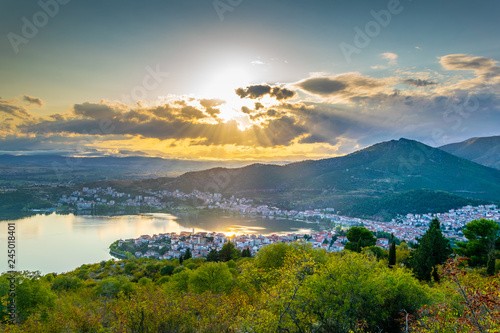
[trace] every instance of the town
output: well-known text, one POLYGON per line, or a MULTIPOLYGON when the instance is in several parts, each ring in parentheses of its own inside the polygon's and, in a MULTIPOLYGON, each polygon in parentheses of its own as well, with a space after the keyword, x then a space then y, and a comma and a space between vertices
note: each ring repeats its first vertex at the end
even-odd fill
MULTIPOLYGON (((180 191, 144 191, 143 195, 132 195, 116 191, 112 188, 93 188, 83 187, 81 191, 75 191, 69 196, 61 196, 59 205, 70 204, 83 211, 91 209, 97 205, 112 207, 152 207, 159 210, 170 207, 169 200, 173 198, 183 201, 196 203, 203 202, 197 209, 219 209, 223 211, 241 214, 256 215, 305 221, 318 221, 327 222, 325 230, 316 233, 304 234, 291 233, 285 234, 259 235, 253 234, 228 236, 223 233, 211 232, 184 232, 179 235, 175 234, 144 235, 135 239, 119 240, 119 246, 128 243, 138 246, 148 244, 145 252, 135 251, 135 257, 153 257, 161 259, 179 258, 189 248, 194 257, 205 257, 211 249, 220 250, 224 244, 230 241, 240 250, 249 249, 253 255, 264 245, 280 242, 292 242, 302 238, 309 242, 316 248, 323 248, 328 251, 341 251, 346 243, 345 230, 353 226, 363 226, 375 234, 393 234, 399 241, 414 242, 425 233, 431 220, 436 217, 440 220, 443 233, 451 241, 466 241, 461 230, 470 221, 484 218, 500 222, 500 211, 496 205, 466 206, 443 213, 431 214, 408 214, 385 222, 337 215, 334 208, 330 208, 300 211, 292 210, 285 210, 266 205, 254 205, 252 200, 233 196, 225 199, 222 194, 196 191, 188 194, 180 191)), ((377 246, 389 248, 389 239, 385 237, 377 239, 377 246)))

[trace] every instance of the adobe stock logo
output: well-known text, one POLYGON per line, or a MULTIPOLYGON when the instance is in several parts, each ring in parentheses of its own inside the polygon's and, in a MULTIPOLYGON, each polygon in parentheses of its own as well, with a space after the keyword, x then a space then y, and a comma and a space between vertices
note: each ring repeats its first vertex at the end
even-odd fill
POLYGON ((32 17, 31 20, 24 16, 20 19, 23 23, 21 30, 21 35, 12 32, 8 32, 7 36, 15 53, 19 53, 19 46, 22 44, 26 44, 38 35, 40 29, 46 26, 51 18, 53 18, 59 13, 60 5, 64 5, 70 2, 72 0, 40 0, 38 4, 42 10, 35 12, 32 17))
POLYGON ((367 22, 365 25, 363 30, 356 25, 353 29, 355 33, 353 40, 354 45, 343 42, 339 45, 342 52, 348 64, 352 62, 351 57, 354 54, 358 54, 371 43, 372 39, 376 37, 381 33, 382 29, 387 27, 390 23, 393 15, 398 15, 404 10, 399 0, 390 0, 387 4, 387 10, 383 9, 377 12, 371 9, 370 14, 374 19, 367 22))
POLYGON ((233 12, 236 7, 240 5, 243 1, 244 0, 224 0, 226 1, 218 0, 214 0, 213 3, 214 8, 216 12, 219 17, 220 21, 224 21, 224 14, 227 12, 233 12))

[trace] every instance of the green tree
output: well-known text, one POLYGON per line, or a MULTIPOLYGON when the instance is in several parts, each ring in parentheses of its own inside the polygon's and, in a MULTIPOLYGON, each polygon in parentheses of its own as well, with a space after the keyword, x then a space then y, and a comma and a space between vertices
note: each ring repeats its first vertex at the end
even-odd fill
POLYGON ((364 227, 353 227, 349 229, 349 230, 346 236, 348 240, 345 246, 346 249, 357 252, 361 252, 362 248, 376 245, 376 239, 370 230, 369 230, 364 227))
POLYGON ((465 226, 463 230, 464 236, 468 239, 468 243, 462 242, 457 242, 458 248, 456 252, 468 258, 468 261, 471 266, 487 266, 489 275, 494 275, 495 268, 496 250, 500 249, 500 226, 498 222, 491 220, 481 219, 479 220, 473 220, 465 226))
POLYGON ((189 276, 189 288, 198 293, 202 293, 209 290, 213 293, 216 294, 230 290, 233 284, 233 278, 228 266, 226 263, 218 263, 210 262, 200 267, 189 276))
POLYGON ((219 260, 219 252, 215 249, 211 249, 207 255, 206 260, 209 262, 218 262, 219 260))
MULTIPOLYGON (((18 318, 23 321, 31 315, 42 309, 48 309, 54 306, 54 302, 56 297, 40 277, 39 272, 32 272, 24 271, 24 272, 15 272, 15 286, 16 309, 18 314, 18 318)), ((7 314, 6 302, 10 291, 10 279, 13 275, 9 273, 5 273, 0 276, 0 301, 0 322, 7 314)))
POLYGON ((234 244, 229 241, 229 242, 225 244, 222 248, 219 253, 219 257, 221 261, 226 262, 232 259, 236 259, 240 257, 241 255, 240 251, 239 250, 235 248, 234 244))
POLYGON ((249 257, 253 256, 251 254, 251 252, 249 248, 247 248, 242 251, 242 255, 240 256, 245 257, 249 257))
POLYGON ((391 267, 395 265, 396 263, 396 242, 394 238, 393 239, 393 234, 391 234, 391 244, 389 252, 389 267, 391 267))
POLYGON ((452 252, 449 242, 443 235, 440 226, 440 221, 436 218, 431 221, 429 228, 423 236, 418 241, 417 249, 414 251, 410 260, 410 264, 416 277, 420 280, 431 281, 431 274, 435 281, 439 281, 439 275, 437 271, 437 265, 443 264, 448 258, 452 252))
POLYGON ((82 284, 82 282, 79 278, 75 277, 68 276, 64 276, 60 275, 62 276, 57 276, 52 282, 52 284, 51 289, 54 291, 58 291, 65 290, 65 291, 78 289, 82 284))
POLYGON ((192 258, 192 254, 190 248, 187 248, 184 254, 183 258, 184 260, 188 260, 188 259, 192 258))
POLYGON ((163 276, 168 276, 172 275, 173 271, 174 271, 175 267, 174 265, 166 265, 161 268, 160 273, 163 276))
POLYGON ((428 287, 419 283, 407 270, 395 267, 391 270, 383 263, 370 256, 347 251, 346 253, 336 254, 329 258, 326 264, 320 268, 318 272, 306 280, 304 288, 300 291, 300 296, 304 301, 303 310, 314 316, 314 331, 321 332, 401 332, 398 320, 403 309, 410 314, 415 314, 420 307, 428 302, 430 295, 428 287))

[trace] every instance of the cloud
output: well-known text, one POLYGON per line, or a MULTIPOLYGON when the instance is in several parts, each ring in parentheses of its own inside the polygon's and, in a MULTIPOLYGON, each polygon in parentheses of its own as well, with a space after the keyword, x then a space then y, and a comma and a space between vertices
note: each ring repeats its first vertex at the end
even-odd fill
POLYGON ((483 57, 479 56, 475 56, 464 54, 450 54, 452 55, 447 55, 440 58, 440 63, 445 70, 469 70, 474 71, 479 78, 483 79, 500 78, 500 67, 496 65, 498 62, 490 58, 483 57))
POLYGON ((377 79, 366 76, 363 76, 359 73, 353 72, 355 73, 348 73, 327 77, 314 77, 303 80, 295 84, 299 88, 311 94, 323 97, 334 97, 338 99, 342 99, 345 102, 354 101, 376 95, 381 94, 391 94, 393 89, 389 87, 396 82, 394 78, 377 79))
POLYGON ((27 102, 29 106, 33 104, 36 105, 40 107, 42 107, 44 104, 43 100, 39 99, 41 98, 34 97, 27 95, 23 95, 23 100, 27 102))
POLYGON ((295 92, 288 89, 275 86, 276 87, 272 87, 268 85, 254 85, 244 88, 239 88, 235 90, 236 94, 241 98, 258 99, 266 95, 276 98, 278 100, 282 100, 290 98, 294 96, 295 92))
POLYGON ((86 102, 82 104, 74 104, 73 111, 75 115, 83 116, 88 118, 99 119, 111 118, 117 115, 117 111, 115 111, 112 107, 105 104, 98 104, 86 102))
POLYGON ((200 105, 204 107, 206 112, 207 113, 211 116, 215 118, 216 118, 219 113, 220 115, 220 109, 216 108, 216 107, 226 103, 225 102, 224 100, 216 99, 201 99, 200 101, 200 105))
POLYGON ((402 81, 402 82, 406 84, 419 87, 423 87, 431 85, 436 85, 437 83, 432 81, 420 79, 406 79, 402 81))
POLYGON ((394 53, 390 52, 386 52, 379 55, 384 59, 388 60, 388 64, 391 65, 396 65, 397 63, 398 55, 394 53))
POLYGON ((31 114, 23 107, 15 105, 13 102, 5 100, 0 100, 0 112, 3 112, 21 119, 26 119, 31 118, 31 114))
POLYGON ((253 61, 250 63, 253 65, 265 65, 265 63, 261 61, 257 60, 253 61))
POLYGON ((299 83, 298 86, 304 90, 311 93, 319 95, 331 95, 341 91, 347 88, 349 86, 344 82, 333 78, 323 77, 307 79, 299 83))
MULTIPOLYGON (((331 153, 345 152, 377 142, 402 137, 408 137, 436 145, 470 133, 479 127, 487 135, 498 135, 497 125, 500 121, 500 94, 495 85, 485 85, 491 90, 481 89, 479 76, 494 73, 498 66, 493 59, 463 55, 443 56, 440 61, 446 70, 471 70, 477 77, 465 78, 461 75, 432 72, 394 71, 394 76, 375 78, 357 73, 346 73, 335 75, 319 74, 292 84, 289 89, 262 84, 237 89, 238 96, 251 100, 240 100, 238 121, 224 121, 218 117, 223 100, 172 96, 153 106, 144 104, 130 106, 106 101, 75 104, 69 114, 55 114, 42 118, 28 118, 19 125, 19 118, 12 122, 20 141, 4 141, 7 147, 33 149, 51 148, 62 149, 81 146, 90 148, 109 149, 126 154, 140 149, 147 141, 148 148, 143 151, 162 151, 173 156, 207 158, 244 156, 250 158, 263 151, 273 152, 266 156, 293 156, 298 151, 308 159, 307 151, 331 153), (109 131, 102 131, 102 121, 109 122, 109 131), (433 89, 414 89, 414 87, 426 87, 432 85, 433 89), (297 96, 291 89, 301 90, 297 96), (275 97, 261 100, 263 96, 275 97), (290 95, 298 98, 292 100, 290 95)), ((0 108, 10 108, 8 113, 21 112, 14 102, 0 100, 0 108)), ((5 127, 2 139, 14 132, 5 127)))

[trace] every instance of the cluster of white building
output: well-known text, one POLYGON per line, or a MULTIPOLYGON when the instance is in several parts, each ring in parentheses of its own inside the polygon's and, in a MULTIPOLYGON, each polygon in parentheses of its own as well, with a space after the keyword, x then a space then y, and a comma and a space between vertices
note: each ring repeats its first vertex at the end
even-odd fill
MULTIPOLYGON (((184 255, 187 249, 189 248, 193 258, 199 258, 206 257, 212 249, 220 251, 225 244, 231 241, 237 249, 242 250, 249 249, 253 256, 265 245, 277 243, 287 243, 299 241, 309 242, 315 248, 321 248, 329 252, 340 251, 344 249, 344 245, 347 241, 347 237, 343 236, 336 236, 335 231, 322 231, 305 235, 296 233, 282 234, 260 235, 253 234, 247 235, 240 235, 229 237, 223 233, 207 232, 192 232, 182 232, 181 234, 169 233, 154 235, 144 235, 135 239, 119 240, 118 247, 128 242, 128 245, 143 246, 143 244, 148 244, 148 250, 144 253, 137 251, 134 253, 137 258, 144 257, 163 259, 179 258, 184 255), (165 247, 167 251, 160 251, 165 247)), ((377 245, 387 249, 389 246, 389 239, 385 238, 377 239, 377 245)))
MULTIPOLYGON (((118 192, 111 187, 103 188, 92 188, 85 187, 80 191, 75 191, 69 196, 62 196, 59 202, 74 203, 80 209, 90 209, 95 205, 151 206, 158 208, 166 208, 168 198, 174 198, 184 201, 192 200, 198 204, 198 208, 220 209, 241 214, 249 214, 301 220, 329 220, 343 227, 361 225, 374 232, 381 231, 394 234, 399 240, 414 241, 425 233, 431 220, 436 217, 440 220, 442 230, 447 238, 461 241, 465 240, 461 231, 465 225, 473 220, 482 218, 500 221, 500 209, 494 205, 487 205, 474 207, 468 206, 444 213, 430 214, 409 214, 396 218, 389 222, 383 222, 366 219, 348 217, 335 214, 335 210, 331 208, 300 211, 294 210, 286 210, 266 205, 254 205, 252 200, 244 198, 237 198, 233 196, 225 199, 220 193, 212 193, 197 191, 187 194, 178 190, 172 191, 143 191, 143 195, 133 197, 129 194, 118 192)), ((203 255, 210 247, 214 248, 223 243, 219 242, 194 249, 203 255)), ((181 255, 177 252, 173 252, 168 255, 173 258, 181 255)), ((330 249, 338 250, 341 244, 336 246, 332 245, 330 249)), ((254 243, 246 245, 253 251, 254 243)), ((290 237, 299 237, 292 233, 290 237)), ((185 248, 180 243, 179 249, 185 248)), ((313 238, 318 234, 311 234, 313 238)), ((216 240, 224 236, 217 236, 216 240)), ((208 237, 216 237, 212 235, 208 237)))
POLYGON ((161 202, 160 198, 156 196, 144 196, 140 195, 132 197, 130 194, 119 192, 110 187, 104 188, 99 187, 93 188, 83 187, 81 191, 74 191, 70 196, 64 195, 58 200, 61 203, 75 204, 78 210, 89 210, 98 205, 115 206, 115 205, 136 207, 145 206, 150 206, 158 208, 166 208, 166 204, 161 202))

